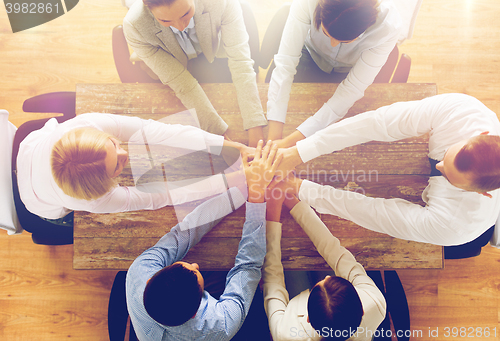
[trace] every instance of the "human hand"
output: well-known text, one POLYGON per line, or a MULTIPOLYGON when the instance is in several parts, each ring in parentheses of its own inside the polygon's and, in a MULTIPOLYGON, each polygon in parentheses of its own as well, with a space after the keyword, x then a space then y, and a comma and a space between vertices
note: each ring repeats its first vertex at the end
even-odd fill
POLYGON ((298 155, 297 147, 293 147, 284 149, 278 149, 278 155, 282 155, 283 158, 278 167, 276 171, 275 177, 269 187, 272 188, 287 177, 289 173, 293 171, 297 165, 301 165, 302 161, 299 154, 298 155))
POLYGON ((249 202, 264 202, 265 198, 265 192, 269 184, 273 178, 277 168, 281 161, 283 156, 279 155, 277 157, 277 145, 272 145, 272 141, 268 141, 265 147, 262 148, 264 142, 260 140, 257 145, 253 159, 250 163, 248 154, 243 158, 243 162, 249 193, 249 202))

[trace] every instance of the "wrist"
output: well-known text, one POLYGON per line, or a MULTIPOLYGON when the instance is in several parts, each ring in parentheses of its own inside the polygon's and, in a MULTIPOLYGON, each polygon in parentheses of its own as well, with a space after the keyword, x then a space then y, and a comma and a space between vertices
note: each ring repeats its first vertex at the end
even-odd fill
POLYGON ((296 131, 284 138, 284 143, 286 147, 290 147, 295 146, 298 141, 305 139, 305 137, 300 131, 296 130, 296 131))
POLYGON ((272 140, 273 141, 282 139, 282 134, 284 123, 277 121, 272 121, 272 120, 268 122, 269 131, 268 134, 268 140, 272 140))
POLYGON ((248 200, 249 202, 254 203, 261 203, 265 202, 265 192, 255 191, 251 191, 249 188, 248 200))
POLYGON ((285 154, 286 152, 285 158, 289 159, 293 166, 294 168, 302 163, 303 163, 297 148, 296 146, 292 146, 292 147, 287 148, 285 154))
POLYGON ((259 140, 264 140, 263 128, 262 126, 259 126, 248 129, 248 146, 252 147, 256 147, 259 140))

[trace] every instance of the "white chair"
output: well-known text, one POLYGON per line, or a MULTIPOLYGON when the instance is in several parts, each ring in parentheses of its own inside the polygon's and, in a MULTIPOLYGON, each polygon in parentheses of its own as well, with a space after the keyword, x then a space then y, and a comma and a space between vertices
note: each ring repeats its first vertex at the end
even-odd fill
MULTIPOLYGON (((39 119, 25 122, 17 130, 8 120, 8 113, 4 110, 0 110, 0 118, 2 119, 0 131, 1 135, 0 139, 1 151, 0 157, 6 167, 0 168, 0 180, 3 184, 2 189, 4 189, 0 198, 0 227, 7 230, 9 234, 21 233, 23 229, 32 234, 32 239, 35 244, 50 245, 64 245, 73 243, 73 226, 61 226, 48 221, 28 211, 20 198, 17 182, 17 167, 16 162, 20 142, 31 132, 42 128, 50 118, 39 119)), ((59 123, 75 117, 75 92, 55 92, 39 95, 25 100, 23 104, 23 111, 28 112, 51 113, 60 113, 64 115, 56 117, 59 123)))
POLYGON ((6 230, 9 235, 18 234, 23 230, 19 222, 15 207, 12 186, 11 169, 12 151, 13 141, 17 128, 12 123, 8 121, 9 113, 5 110, 0 110, 0 162, 3 164, 0 168, 0 180, 2 191, 0 195, 0 228, 6 230))

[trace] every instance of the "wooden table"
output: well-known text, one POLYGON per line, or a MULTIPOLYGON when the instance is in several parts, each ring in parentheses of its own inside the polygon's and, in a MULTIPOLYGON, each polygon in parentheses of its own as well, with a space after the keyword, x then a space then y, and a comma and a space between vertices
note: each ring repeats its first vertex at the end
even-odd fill
MULTIPOLYGON (((360 192, 373 197, 400 198, 422 205, 421 194, 427 183, 430 170, 427 157, 428 149, 428 136, 424 136, 391 143, 372 142, 348 148, 330 155, 320 157, 297 168, 298 174, 317 182, 360 192)), ((74 243, 74 269, 127 269, 136 257, 153 245, 178 222, 172 207, 166 207, 155 211, 143 211, 109 214, 94 214, 75 211, 74 243)), ((331 215, 321 214, 321 218, 332 232, 366 269, 443 268, 443 254, 442 247, 429 244, 406 241, 367 230, 351 222, 331 215)), ((135 116, 147 119, 161 119, 166 115, 183 111, 184 107, 169 88, 160 84, 78 84, 77 88, 76 113, 101 112, 135 116)), ((233 266, 244 220, 244 207, 228 216, 208 233, 186 256, 185 262, 197 262, 203 270, 229 269, 233 266)), ((282 261, 285 269, 325 270, 328 266, 300 227, 284 208, 282 216, 283 227, 282 242, 282 261)), ((347 117, 399 101, 417 100, 437 94, 436 84, 374 84, 365 91, 365 96, 352 107, 347 117)), ((301 123, 320 108, 330 98, 337 84, 293 84, 284 134, 289 134, 301 123)), ((233 130, 242 133, 235 134, 235 140, 246 144, 234 86, 230 84, 204 84, 203 88, 217 111, 233 130)), ((268 84, 258 84, 260 96, 265 109, 268 84)), ((125 171, 120 183, 130 184, 125 171)))

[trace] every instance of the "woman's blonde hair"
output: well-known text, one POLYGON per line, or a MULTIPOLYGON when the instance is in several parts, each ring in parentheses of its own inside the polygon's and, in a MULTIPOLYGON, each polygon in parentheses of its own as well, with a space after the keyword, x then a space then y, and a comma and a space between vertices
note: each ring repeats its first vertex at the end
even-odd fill
POLYGON ((91 200, 99 198, 108 192, 112 187, 116 185, 116 181, 107 174, 105 162, 106 154, 105 146, 111 135, 93 128, 78 128, 65 133, 60 140, 56 142, 52 149, 51 160, 52 175, 56 183, 63 191, 67 195, 79 199, 91 200))

